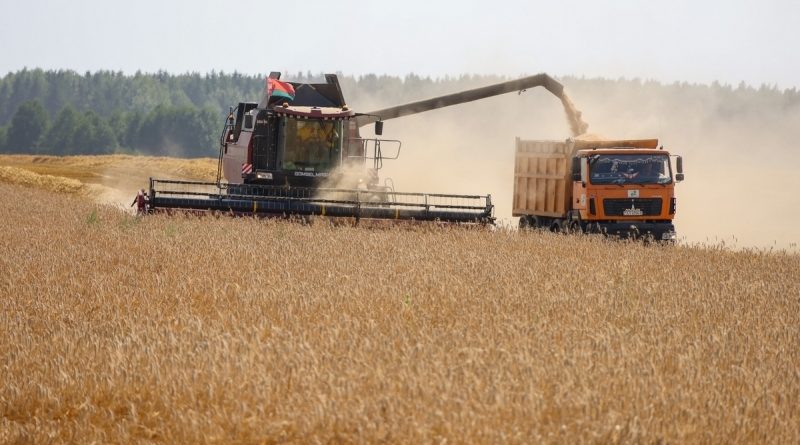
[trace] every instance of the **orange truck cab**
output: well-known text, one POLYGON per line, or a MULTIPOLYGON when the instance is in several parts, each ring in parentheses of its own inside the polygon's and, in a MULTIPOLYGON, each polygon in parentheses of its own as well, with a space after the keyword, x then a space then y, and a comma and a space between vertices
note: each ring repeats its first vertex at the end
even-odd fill
POLYGON ((683 179, 682 158, 675 156, 674 169, 671 154, 658 145, 658 139, 630 140, 608 140, 526 141, 517 139, 513 215, 520 217, 520 228, 545 228, 550 230, 608 234, 622 237, 647 238, 662 241, 675 241, 676 235, 673 219, 676 211, 675 184, 683 179))

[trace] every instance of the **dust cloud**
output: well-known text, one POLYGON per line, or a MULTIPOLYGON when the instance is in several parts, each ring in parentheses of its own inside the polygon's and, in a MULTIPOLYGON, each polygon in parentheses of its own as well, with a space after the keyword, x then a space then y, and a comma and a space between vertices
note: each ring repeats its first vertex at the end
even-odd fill
POLYGON ((356 190, 360 188, 366 190, 365 175, 365 170, 363 166, 359 165, 351 166, 340 166, 331 171, 329 176, 323 180, 314 196, 315 199, 328 200, 349 201, 358 199, 355 194, 342 191, 343 190, 356 190))
POLYGON ((150 178, 203 181, 212 182, 216 180, 217 160, 212 158, 198 158, 186 159, 165 157, 129 156, 111 156, 103 167, 96 169, 97 173, 90 183, 94 190, 93 196, 96 201, 117 207, 129 208, 138 191, 142 189, 148 190, 150 178))
MULTIPOLYGON (((793 186, 793 170, 800 158, 796 136, 800 123, 800 94, 764 88, 732 87, 716 85, 663 84, 633 80, 562 79, 568 93, 592 123, 594 133, 580 138, 657 138, 671 154, 683 155, 686 180, 675 187, 678 201, 675 223, 681 239, 688 243, 723 243, 737 247, 780 248, 797 249, 800 233, 796 222, 800 214, 800 199, 793 186)), ((568 98, 563 104, 544 89, 533 89, 519 95, 512 94, 386 121, 382 138, 403 140, 403 148, 399 160, 385 162, 381 178, 392 177, 398 191, 477 194, 491 194, 500 223, 516 224, 511 215, 515 138, 563 140, 586 131, 581 114, 568 98), (565 122, 563 110, 567 107, 574 109, 579 120, 565 122)), ((389 91, 375 91, 368 95, 360 94, 351 103, 357 111, 389 106, 482 85, 478 84, 456 85, 452 83, 438 91, 427 89, 421 97, 389 91)), ((372 125, 361 128, 363 137, 372 137, 372 125)))

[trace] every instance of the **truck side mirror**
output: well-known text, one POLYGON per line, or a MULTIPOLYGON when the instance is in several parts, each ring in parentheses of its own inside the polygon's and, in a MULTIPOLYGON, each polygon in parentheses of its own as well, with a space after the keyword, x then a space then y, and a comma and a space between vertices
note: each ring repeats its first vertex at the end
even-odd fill
POLYGON ((581 158, 579 157, 575 157, 573 158, 572 159, 572 177, 573 181, 581 181, 581 158))
POLYGON ((676 183, 684 180, 683 165, 681 156, 677 156, 676 161, 676 167, 677 173, 675 176, 676 183))
POLYGON ((253 116, 250 114, 246 114, 244 120, 245 120, 244 124, 246 129, 252 129, 253 125, 253 116))
POLYGON ((379 120, 375 122, 375 131, 374 131, 376 135, 382 135, 383 133, 383 122, 379 120))

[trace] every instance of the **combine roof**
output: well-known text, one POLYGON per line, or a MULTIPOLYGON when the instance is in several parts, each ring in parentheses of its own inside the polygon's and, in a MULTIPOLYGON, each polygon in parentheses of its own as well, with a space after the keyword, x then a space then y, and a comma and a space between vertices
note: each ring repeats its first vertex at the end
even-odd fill
POLYGON ((348 119, 356 115, 353 111, 346 107, 318 107, 289 105, 287 106, 276 106, 273 110, 276 115, 282 115, 295 117, 305 119, 321 119, 325 120, 338 119, 348 119))

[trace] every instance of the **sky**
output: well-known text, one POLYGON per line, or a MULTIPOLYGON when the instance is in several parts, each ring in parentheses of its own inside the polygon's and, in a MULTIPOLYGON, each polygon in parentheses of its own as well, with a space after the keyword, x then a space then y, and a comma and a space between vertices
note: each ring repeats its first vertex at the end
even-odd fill
POLYGON ((119 2, 105 0, 43 1, 0 0, 0 75, 25 68, 122 71, 128 73, 164 70, 172 73, 221 71, 253 74, 273 71, 294 72, 404 75, 410 73, 436 77, 470 74, 497 74, 511 76, 544 72, 557 76, 636 78, 672 82, 766 85, 782 88, 800 87, 800 0, 752 1, 544 1, 364 1, 352 0, 260 2, 167 1, 138 0, 119 2))

